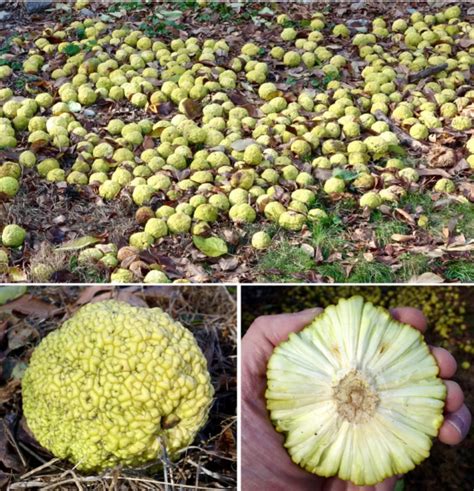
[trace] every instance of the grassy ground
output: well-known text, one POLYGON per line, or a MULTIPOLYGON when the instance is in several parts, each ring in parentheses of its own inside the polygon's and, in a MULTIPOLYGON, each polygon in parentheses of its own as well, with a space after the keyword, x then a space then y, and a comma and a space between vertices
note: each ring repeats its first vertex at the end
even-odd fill
POLYGON ((94 287, 33 287, 21 298, 0 306, 0 489, 102 490, 117 489, 149 490, 154 489, 236 489, 236 334, 236 305, 235 290, 222 287, 123 287, 98 286, 94 287), (86 475, 74 470, 72 465, 54 458, 38 444, 28 430, 22 415, 20 378, 33 349, 45 334, 55 329, 80 306, 91 301, 104 300, 114 298, 140 306, 160 307, 192 331, 207 358, 212 380, 216 393, 208 422, 180 460, 175 462, 163 461, 164 468, 158 471, 156 466, 147 466, 140 469, 116 469, 97 475, 86 475))

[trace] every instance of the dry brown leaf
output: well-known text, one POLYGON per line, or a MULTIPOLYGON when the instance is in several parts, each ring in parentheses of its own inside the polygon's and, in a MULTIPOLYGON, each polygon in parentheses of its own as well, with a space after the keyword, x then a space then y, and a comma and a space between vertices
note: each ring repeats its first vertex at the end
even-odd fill
POLYGON ((445 280, 437 274, 429 272, 426 272, 422 274, 421 275, 412 277, 409 281, 409 283, 414 283, 433 284, 437 284, 444 283, 445 280))
POLYGON ((33 295, 27 294, 20 298, 3 306, 0 307, 0 312, 14 311, 26 315, 32 315, 36 317, 45 319, 55 314, 59 310, 53 305, 45 302, 36 298, 33 295))

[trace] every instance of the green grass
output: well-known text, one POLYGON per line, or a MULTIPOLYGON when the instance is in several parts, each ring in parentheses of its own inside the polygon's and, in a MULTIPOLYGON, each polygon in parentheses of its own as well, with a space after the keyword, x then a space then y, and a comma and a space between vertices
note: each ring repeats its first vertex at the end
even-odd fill
POLYGON ((406 208, 410 211, 415 211, 416 207, 421 207, 425 214, 431 213, 434 204, 429 195, 421 193, 409 193, 400 199, 400 208, 406 208))
POLYGON ((286 241, 281 241, 277 247, 266 252, 259 262, 258 268, 261 274, 266 280, 275 281, 281 281, 286 282, 294 280, 294 275, 300 273, 304 273, 314 268, 315 265, 314 260, 298 247, 290 244, 286 241))
POLYGON ((397 274, 397 278, 399 281, 408 282, 412 277, 420 275, 431 270, 429 263, 430 262, 429 258, 421 254, 410 254, 408 253, 400 256, 400 260, 402 267, 397 274))
POLYGON ((341 252, 346 242, 343 236, 344 230, 340 219, 336 216, 323 220, 309 226, 312 234, 312 245, 315 247, 319 247, 322 253, 324 258, 326 258, 333 252, 341 252))
POLYGON ((378 216, 376 219, 376 227, 374 231, 376 240, 380 247, 384 247, 388 244, 392 242, 391 235, 398 234, 408 234, 409 230, 408 226, 403 223, 398 221, 392 220, 387 221, 387 218, 381 215, 380 222, 378 216))
POLYGON ((336 263, 332 263, 328 264, 324 264, 316 268, 317 272, 325 277, 331 278, 337 283, 344 283, 346 280, 346 276, 345 272, 343 268, 340 264, 336 263))
POLYGON ((448 263, 445 270, 444 275, 448 280, 455 281, 459 281, 463 283, 467 283, 474 282, 474 265, 472 262, 464 261, 453 261, 448 263))
POLYGON ((376 262, 368 262, 362 258, 355 266, 351 274, 348 279, 348 283, 390 283, 394 281, 394 275, 389 266, 376 262))
POLYGON ((447 226, 449 221, 454 218, 458 219, 456 226, 456 233, 462 233, 468 238, 474 238, 474 206, 470 203, 459 203, 450 205, 432 213, 430 219, 431 229, 441 233, 442 229, 447 226))

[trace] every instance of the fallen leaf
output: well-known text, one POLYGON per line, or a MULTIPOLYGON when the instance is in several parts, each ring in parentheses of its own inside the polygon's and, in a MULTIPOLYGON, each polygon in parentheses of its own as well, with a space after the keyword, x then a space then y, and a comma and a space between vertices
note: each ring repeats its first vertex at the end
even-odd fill
POLYGON ((25 315, 33 315, 39 318, 48 318, 59 310, 53 305, 45 302, 36 298, 31 295, 23 295, 21 298, 0 307, 0 312, 18 312, 25 315))
POLYGON ((23 323, 19 323, 8 330, 8 346, 11 351, 27 345, 31 343, 35 339, 39 337, 38 331, 32 327, 23 323))
POLYGON ((200 103, 198 101, 191 99, 188 98, 182 102, 182 105, 187 116, 192 119, 196 119, 200 117, 202 113, 202 107, 200 103))
MULTIPOLYGON (((19 389, 21 385, 21 380, 17 379, 10 379, 6 384, 0 387, 0 404, 4 404, 10 402, 19 389)), ((2 440, 0 437, 0 442, 2 440)))
POLYGON ((56 251, 73 251, 82 249, 100 242, 101 239, 91 236, 85 236, 66 242, 62 245, 56 248, 56 251))
POLYGON ((0 305, 3 305, 22 296, 27 290, 27 286, 4 286, 0 287, 0 305))
POLYGON ((217 237, 211 237, 207 238, 198 236, 193 236, 193 242, 196 247, 208 257, 218 257, 228 253, 228 249, 227 245, 225 241, 217 237))
POLYGON ((224 258, 220 259, 218 264, 222 271, 232 271, 236 269, 239 265, 240 259, 236 256, 229 258, 224 258))
POLYGON ((409 283, 414 283, 433 284, 437 284, 444 283, 444 279, 438 275, 430 272, 426 272, 418 276, 413 276, 409 281, 409 283))
POLYGON ((234 150, 239 151, 243 151, 250 145, 255 143, 255 140, 250 138, 245 138, 247 139, 240 139, 235 141, 231 144, 231 148, 234 150))

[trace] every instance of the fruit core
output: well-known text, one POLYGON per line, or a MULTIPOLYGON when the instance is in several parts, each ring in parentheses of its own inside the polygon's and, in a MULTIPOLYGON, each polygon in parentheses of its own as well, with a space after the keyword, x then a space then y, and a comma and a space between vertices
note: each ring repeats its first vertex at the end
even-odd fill
POLYGON ((353 369, 338 381, 333 388, 334 397, 338 414, 344 419, 352 423, 364 423, 370 420, 375 412, 379 402, 379 397, 370 385, 366 380, 362 373, 357 370, 353 369))

